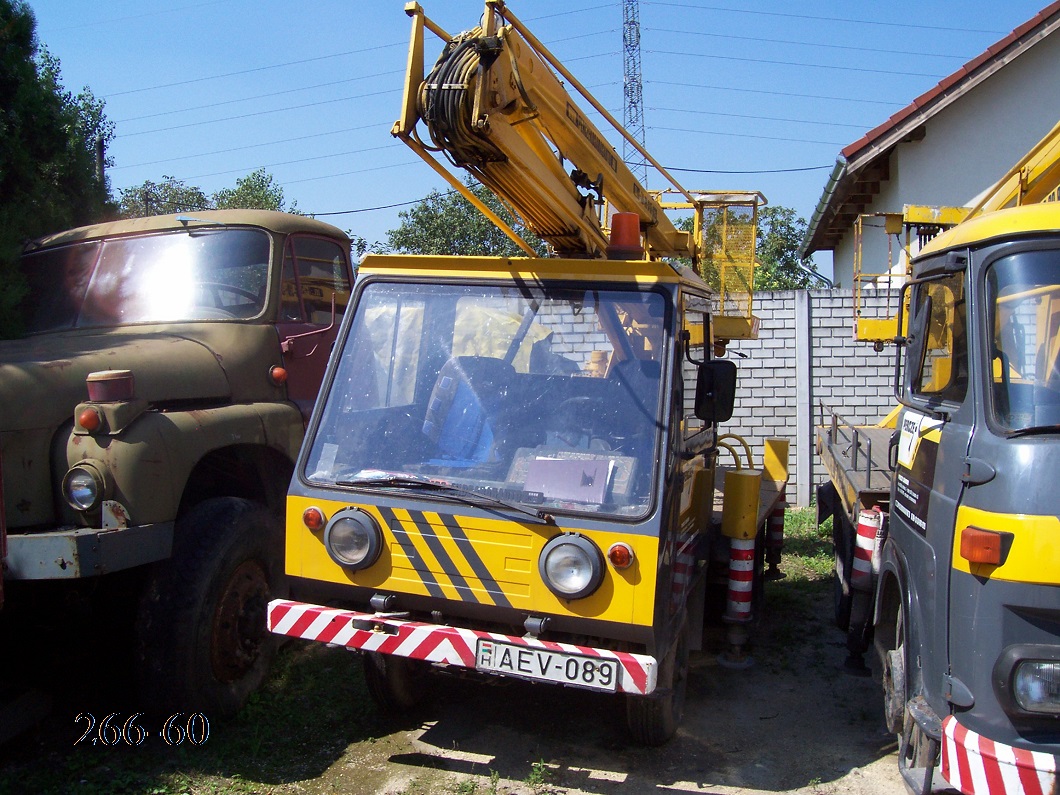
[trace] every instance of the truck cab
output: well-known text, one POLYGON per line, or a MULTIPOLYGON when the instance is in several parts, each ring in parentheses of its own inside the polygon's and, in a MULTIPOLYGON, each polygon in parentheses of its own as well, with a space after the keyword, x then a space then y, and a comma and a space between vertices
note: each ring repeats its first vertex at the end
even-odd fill
POLYGON ((0 429, 6 613, 16 612, 31 626, 67 624, 67 597, 109 591, 99 582, 114 583, 122 605, 136 605, 135 662, 143 704, 188 709, 193 702, 216 715, 232 714, 265 674, 272 645, 262 627, 266 599, 284 592, 280 546, 283 495, 352 285, 349 238, 339 229, 310 218, 273 212, 233 210, 129 219, 70 230, 28 243, 20 263, 25 285, 23 337, 0 342, 0 429))
POLYGON ((679 719, 689 648, 699 643, 705 570, 715 529, 711 517, 718 417, 730 412, 735 374, 731 363, 712 361, 709 290, 690 270, 656 262, 541 259, 368 256, 287 496, 287 574, 325 591, 342 609, 278 599, 269 605, 271 631, 364 651, 369 688, 382 704, 402 708, 418 701, 430 670, 465 670, 627 695, 630 727, 637 739, 656 745, 671 736, 679 719))
POLYGON ((909 318, 900 383, 901 410, 895 431, 889 528, 880 552, 874 640, 883 662, 888 725, 899 734, 902 771, 915 788, 930 787, 937 757, 942 778, 964 793, 1052 791, 1055 786, 1060 702, 1060 499, 1056 484, 1060 466, 1060 235, 1060 207, 1052 203, 983 214, 939 236, 915 261, 908 286, 909 318))

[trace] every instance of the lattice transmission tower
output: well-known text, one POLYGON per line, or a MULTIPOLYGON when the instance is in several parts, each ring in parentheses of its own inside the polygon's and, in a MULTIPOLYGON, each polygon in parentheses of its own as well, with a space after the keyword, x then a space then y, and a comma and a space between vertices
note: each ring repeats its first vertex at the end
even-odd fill
MULTIPOLYGON (((645 137, 641 67, 639 4, 638 0, 623 0, 623 36, 624 102, 623 123, 628 132, 644 147, 645 137)), ((623 143, 623 158, 639 181, 646 186, 647 174, 647 160, 627 142, 623 143)))

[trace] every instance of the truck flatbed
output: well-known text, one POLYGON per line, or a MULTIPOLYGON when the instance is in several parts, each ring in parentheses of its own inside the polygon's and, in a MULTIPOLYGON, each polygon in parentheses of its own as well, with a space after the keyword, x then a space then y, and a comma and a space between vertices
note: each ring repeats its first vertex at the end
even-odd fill
POLYGON ((875 426, 855 426, 841 423, 838 416, 833 413, 831 424, 817 428, 816 441, 818 455, 823 463, 848 515, 855 516, 858 511, 876 506, 886 507, 889 500, 892 470, 888 463, 888 452, 894 428, 875 426))

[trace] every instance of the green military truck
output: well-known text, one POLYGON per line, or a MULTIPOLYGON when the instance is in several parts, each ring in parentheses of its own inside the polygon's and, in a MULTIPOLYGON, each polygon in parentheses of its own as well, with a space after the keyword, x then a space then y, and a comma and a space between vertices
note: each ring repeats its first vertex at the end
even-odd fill
POLYGON ((233 714, 266 673, 272 650, 264 624, 268 598, 284 593, 282 515, 286 488, 352 281, 349 238, 339 229, 311 218, 274 212, 231 210, 124 220, 75 229, 27 244, 20 264, 27 286, 23 338, 0 342, 0 549, 3 553, 4 648, 19 648, 18 628, 40 623, 71 624, 72 615, 52 607, 117 591, 133 622, 131 659, 144 708, 200 710, 211 717, 233 714))

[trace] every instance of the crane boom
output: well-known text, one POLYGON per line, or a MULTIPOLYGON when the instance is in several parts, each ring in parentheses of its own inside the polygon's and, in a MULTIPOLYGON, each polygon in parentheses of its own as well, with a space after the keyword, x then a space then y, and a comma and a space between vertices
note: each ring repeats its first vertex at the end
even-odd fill
POLYGON ((696 199, 673 179, 506 8, 503 0, 487 0, 482 25, 452 38, 427 18, 418 2, 405 6, 413 24, 402 114, 391 133, 403 140, 478 207, 483 205, 429 153, 437 150, 492 190, 516 217, 563 256, 604 257, 608 243, 601 211, 605 202, 611 211, 637 213, 648 258, 686 257, 697 263, 701 253, 691 234, 676 229, 657 200, 639 182, 609 142, 570 97, 557 72, 664 176, 693 207, 696 199), (429 75, 423 76, 423 40, 425 27, 448 42, 429 75), (431 145, 421 140, 415 128, 421 120, 427 128, 431 145))

